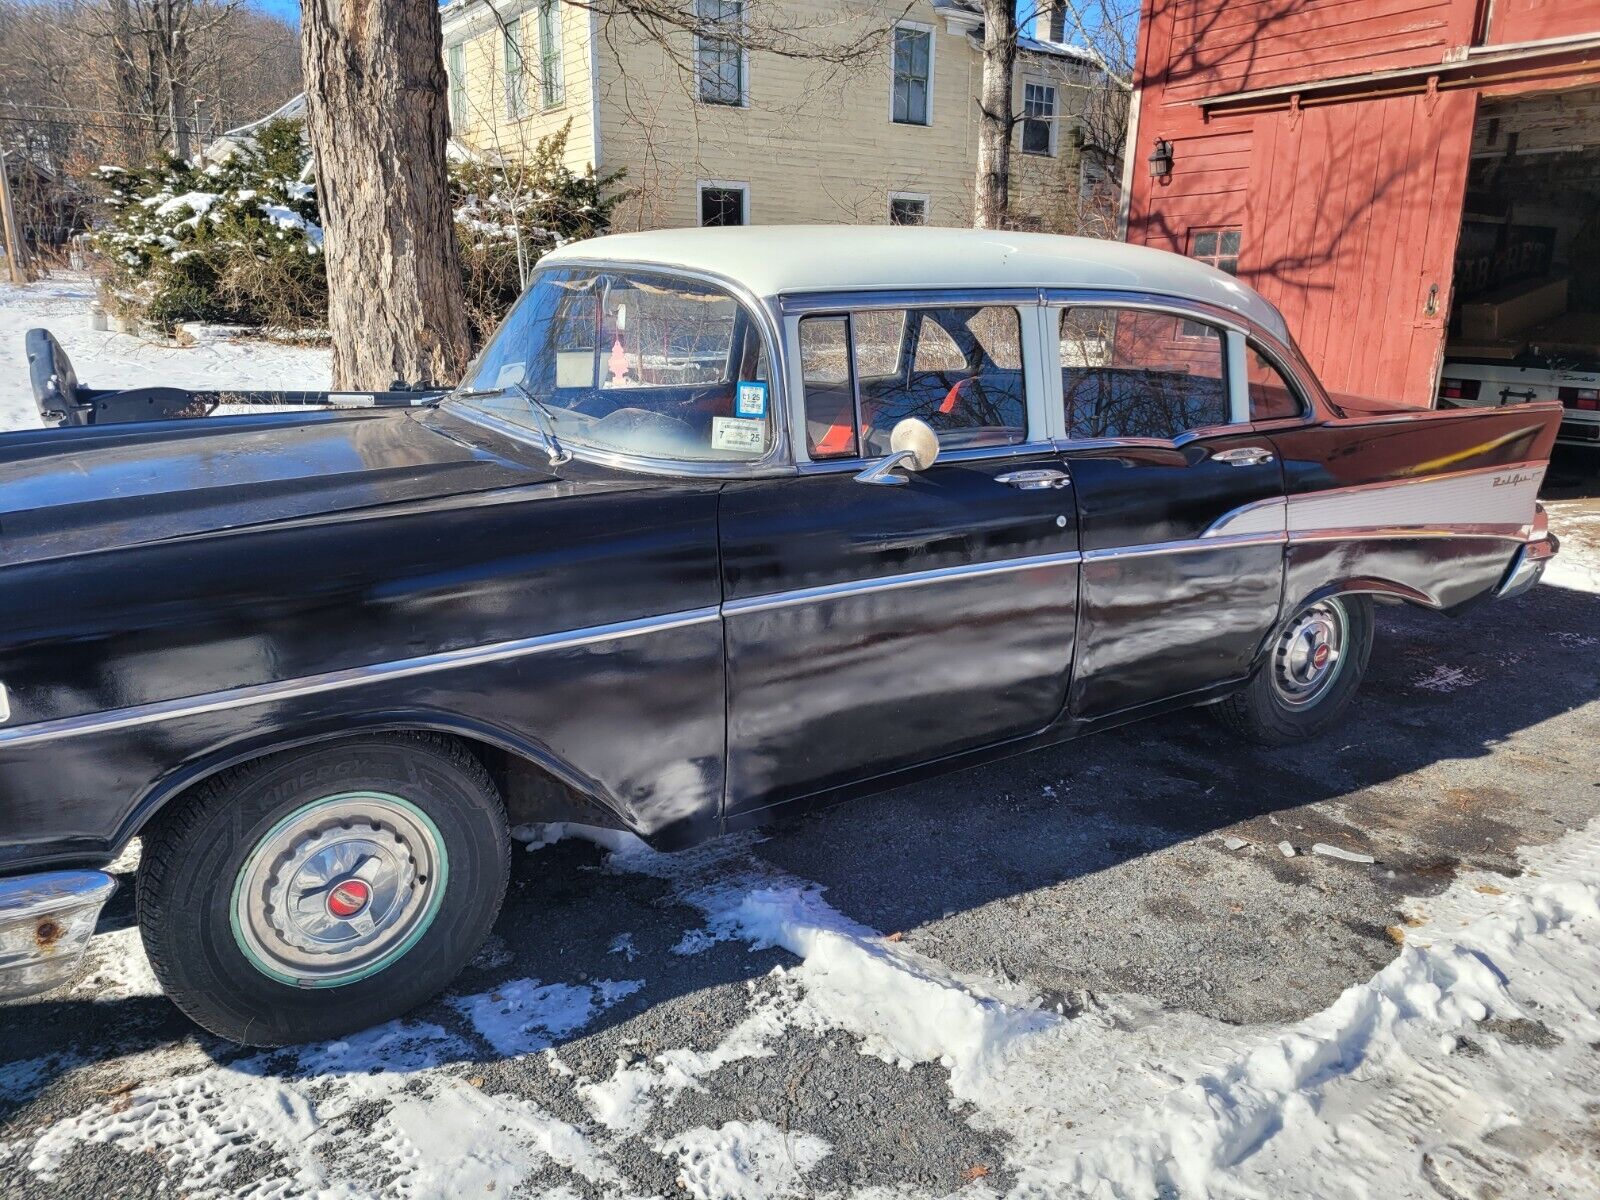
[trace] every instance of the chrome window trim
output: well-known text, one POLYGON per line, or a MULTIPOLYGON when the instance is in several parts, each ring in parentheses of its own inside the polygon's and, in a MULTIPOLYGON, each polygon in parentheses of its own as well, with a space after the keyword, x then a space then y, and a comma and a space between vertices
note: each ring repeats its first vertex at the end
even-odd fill
POLYGON ((0 730, 0 749, 45 743, 87 732, 106 732, 317 694, 369 683, 409 678, 458 668, 483 665, 546 652, 579 647, 687 627, 720 619, 719 607, 708 607, 477 646, 223 690, 65 718, 54 718, 0 730))
MULTIPOLYGON (((773 305, 730 277, 684 265, 636 261, 624 259, 573 258, 535 268, 530 288, 542 270, 582 269, 615 272, 633 271, 678 277, 718 287, 733 297, 757 323, 767 351, 769 399, 772 409, 773 444, 761 458, 743 462, 693 461, 653 458, 588 447, 565 438, 561 445, 580 461, 657 476, 696 478, 757 478, 792 473, 794 458, 791 452, 789 423, 784 414, 788 411, 787 350, 780 318, 773 305)), ((449 411, 526 442, 542 444, 535 431, 484 414, 465 403, 452 404, 449 411)))
MULTIPOLYGON (((975 447, 941 452, 937 460, 938 464, 991 461, 1052 454, 1056 452, 1055 443, 1048 441, 1036 441, 989 447, 975 447)), ((797 472, 802 476, 860 471, 863 464, 876 460, 859 458, 831 458, 823 460, 800 462, 797 472)))
POLYGON ((1076 550, 1036 556, 962 565, 835 583, 760 595, 724 602, 722 609, 724 616, 734 616, 912 587, 1046 568, 1077 565, 1083 557, 1076 550))
POLYGON ((781 316, 843 315, 852 310, 960 306, 992 306, 1035 307, 1039 305, 1041 292, 1036 288, 980 288, 964 287, 879 290, 864 287, 859 290, 819 292, 785 293, 776 298, 781 316))

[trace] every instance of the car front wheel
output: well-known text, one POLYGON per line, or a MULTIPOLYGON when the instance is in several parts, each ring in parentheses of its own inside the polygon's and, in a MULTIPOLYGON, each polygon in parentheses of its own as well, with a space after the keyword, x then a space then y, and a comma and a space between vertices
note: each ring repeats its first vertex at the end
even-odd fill
POLYGON ((443 989, 478 948, 498 915, 509 871, 509 840, 501 801, 483 766, 456 741, 430 736, 377 735, 275 755, 226 772, 200 786, 146 830, 138 884, 139 921, 147 955, 167 995, 199 1025, 232 1041, 267 1047, 340 1036, 400 1015, 443 989))
POLYGON ((1365 673, 1373 641, 1374 625, 1371 601, 1362 595, 1344 595, 1325 598, 1304 606, 1280 626, 1256 675, 1244 689, 1211 709, 1219 719, 1242 736, 1263 745, 1284 745, 1318 736, 1339 722, 1356 694, 1365 673))

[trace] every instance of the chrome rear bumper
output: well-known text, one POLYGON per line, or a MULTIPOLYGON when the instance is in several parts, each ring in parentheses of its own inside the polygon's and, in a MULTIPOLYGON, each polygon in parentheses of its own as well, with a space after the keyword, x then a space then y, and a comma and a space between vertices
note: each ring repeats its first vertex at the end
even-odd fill
POLYGON ((1547 563, 1559 550, 1559 542, 1553 535, 1545 534, 1541 538, 1524 543, 1518 550, 1503 580, 1495 592, 1496 598, 1504 599, 1522 594, 1534 586, 1542 575, 1547 563))
POLYGON ((101 871, 71 870, 0 879, 0 999, 11 999, 47 991, 71 979, 75 974, 102 907, 117 886, 114 879, 101 871))

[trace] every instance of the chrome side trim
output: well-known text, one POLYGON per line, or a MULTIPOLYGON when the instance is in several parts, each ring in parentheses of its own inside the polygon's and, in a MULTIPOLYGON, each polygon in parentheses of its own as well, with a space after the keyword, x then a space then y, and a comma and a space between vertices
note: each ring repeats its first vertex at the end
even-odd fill
POLYGON ((1083 557, 1077 552, 1072 551, 1030 557, 956 566, 818 586, 751 597, 725 602, 721 609, 725 617, 931 584, 956 581, 1000 574, 1078 564, 1083 557))
POLYGON ((481 665, 557 650, 564 650, 719 620, 719 608, 706 607, 670 614, 464 648, 406 659, 345 669, 293 679, 269 682, 78 716, 46 720, 0 731, 0 749, 45 743, 89 732, 104 732, 318 694, 361 684, 414 677, 464 667, 481 665))
POLYGON ((1083 553, 1084 560, 1088 562, 1145 557, 1259 545, 1283 545, 1287 539, 1283 532, 1268 532, 1170 541, 1091 550, 1083 553))

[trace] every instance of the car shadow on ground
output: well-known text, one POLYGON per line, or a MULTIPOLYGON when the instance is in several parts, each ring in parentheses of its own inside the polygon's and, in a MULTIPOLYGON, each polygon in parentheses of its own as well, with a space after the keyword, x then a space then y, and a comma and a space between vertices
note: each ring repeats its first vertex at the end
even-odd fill
MULTIPOLYGON (((869 797, 774 827, 749 850, 773 866, 826 887, 826 899, 851 919, 903 939, 956 971, 1023 978, 1069 1010, 1078 991, 1132 991, 1229 1020, 1285 1020, 1314 1010, 1396 953, 1385 927, 1401 898, 1440 891, 1463 865, 1515 872, 1515 847, 1555 837, 1594 814, 1593 772, 1566 744, 1589 740, 1560 720, 1596 698, 1600 597, 1544 584, 1519 600, 1480 607, 1457 618, 1384 607, 1367 683, 1343 728, 1311 744, 1276 750, 1240 744, 1202 713, 1179 714, 869 797), (1359 866, 1306 855, 1314 841, 1374 855, 1376 864, 1359 866), (1226 850, 1216 831, 1239 831, 1247 846, 1226 850), (1279 839, 1298 848, 1294 859, 1277 853, 1279 839), (1495 771, 1473 775, 1493 755, 1495 771)), ((719 993, 794 960, 781 951, 691 937, 704 921, 662 878, 608 870, 599 848, 573 840, 515 856, 511 886, 493 939, 444 997, 406 1018, 454 1033, 421 1060, 428 1066, 501 1058, 450 999, 488 994, 520 979, 584 986, 637 979, 640 989, 598 1014, 569 1040, 551 1039, 577 1072, 603 1078, 614 1068, 615 1041, 595 1037, 625 1021, 642 1054, 667 1046, 711 1047, 740 1016, 719 993)), ((4 1006, 4 1063, 51 1055, 58 1067, 0 1101, 3 1118, 68 1065, 168 1046, 190 1037, 213 1061, 294 1073, 296 1057, 271 1058, 200 1034, 160 996, 99 1000, 50 996, 4 1006)))

